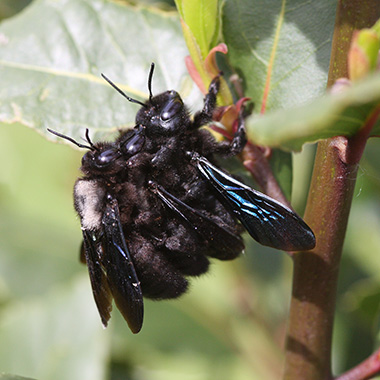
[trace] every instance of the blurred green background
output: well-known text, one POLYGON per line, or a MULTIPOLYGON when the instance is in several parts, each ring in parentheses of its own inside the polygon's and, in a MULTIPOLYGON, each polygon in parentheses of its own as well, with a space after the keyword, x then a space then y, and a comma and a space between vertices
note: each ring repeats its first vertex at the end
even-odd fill
MULTIPOLYGON (((124 379, 175 380, 253 379, 268 380, 280 379, 287 313, 291 290, 292 262, 285 254, 260 246, 247 237, 245 254, 233 262, 214 262, 208 275, 192 281, 190 292, 179 300, 156 302, 146 301, 145 322, 141 333, 133 336, 118 311, 114 310, 109 328, 103 330, 92 296, 86 267, 80 264, 78 259, 81 240, 80 224, 72 205, 72 187, 78 174, 82 153, 64 145, 51 143, 33 130, 16 123, 11 125, 0 124, 0 301, 0 371, 39 379, 72 380, 124 379)), ((341 268, 334 339, 334 370, 340 372, 351 367, 368 356, 378 344, 380 287, 380 189, 379 140, 371 139, 368 144, 360 167, 341 268)), ((314 146, 306 146, 302 153, 294 156, 293 204, 301 214, 304 207, 314 154, 314 146)), ((0 16, 8 17, 28 3, 0 0, 0 16)))

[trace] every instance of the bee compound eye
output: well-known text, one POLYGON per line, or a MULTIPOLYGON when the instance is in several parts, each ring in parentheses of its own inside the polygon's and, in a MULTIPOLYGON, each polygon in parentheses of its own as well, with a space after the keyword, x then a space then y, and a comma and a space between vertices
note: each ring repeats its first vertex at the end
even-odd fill
POLYGON ((183 101, 177 96, 172 99, 171 98, 168 102, 163 108, 161 112, 161 118, 164 122, 171 119, 182 110, 183 106, 183 101))
POLYGON ((103 167, 108 165, 113 162, 119 157, 119 153, 117 150, 113 149, 108 149, 104 151, 99 153, 95 158, 95 164, 98 166, 103 167))
POLYGON ((135 134, 123 144, 122 149, 123 153, 128 156, 132 156, 136 154, 141 151, 145 142, 145 136, 141 134, 135 134))

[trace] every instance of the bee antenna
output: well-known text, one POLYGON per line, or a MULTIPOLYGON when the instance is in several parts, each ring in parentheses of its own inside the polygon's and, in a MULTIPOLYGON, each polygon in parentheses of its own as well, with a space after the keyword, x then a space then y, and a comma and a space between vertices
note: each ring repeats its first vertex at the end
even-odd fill
POLYGON ((129 101, 135 103, 136 103, 144 107, 147 107, 147 105, 142 102, 139 101, 130 97, 127 95, 118 87, 109 79, 102 73, 101 76, 116 90, 129 101))
POLYGON ((98 148, 96 148, 96 147, 92 142, 89 136, 89 130, 90 129, 86 128, 85 136, 87 141, 92 149, 90 150, 98 150, 98 148))
POLYGON ((152 61, 151 66, 148 79, 149 98, 149 100, 152 104, 153 93, 152 95, 152 81, 155 65, 154 61, 153 63, 152 61))
POLYGON ((89 132, 87 128, 86 131, 86 138, 90 145, 89 146, 87 145, 81 144, 76 141, 72 138, 55 131, 48 128, 47 130, 51 133, 59 137, 67 140, 74 144, 80 148, 84 148, 93 151, 98 149, 94 146, 89 137, 89 132))

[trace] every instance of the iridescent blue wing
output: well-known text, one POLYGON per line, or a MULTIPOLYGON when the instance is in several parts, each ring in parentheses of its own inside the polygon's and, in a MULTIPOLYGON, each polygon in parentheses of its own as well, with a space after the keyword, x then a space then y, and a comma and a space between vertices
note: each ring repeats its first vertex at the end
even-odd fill
POLYGON ((292 210, 264 194, 252 189, 234 178, 212 164, 205 158, 193 153, 193 159, 202 176, 212 185, 215 190, 217 195, 226 208, 228 208, 243 225, 251 236, 261 244, 267 246, 287 251, 309 250, 315 247, 315 237, 312 231, 302 219, 292 210))
POLYGON ((237 234, 231 231, 221 223, 218 223, 203 213, 191 207, 165 190, 163 187, 153 183, 151 183, 153 190, 170 210, 185 223, 199 240, 209 246, 211 250, 210 256, 215 257, 221 260, 231 260, 238 256, 244 249, 244 244, 242 238, 237 234))

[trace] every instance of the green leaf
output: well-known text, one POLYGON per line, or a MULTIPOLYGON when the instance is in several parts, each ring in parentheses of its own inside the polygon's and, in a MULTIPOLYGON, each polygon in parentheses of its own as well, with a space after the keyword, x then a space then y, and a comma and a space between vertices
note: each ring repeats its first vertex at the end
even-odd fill
POLYGON ((0 380, 32 380, 34 379, 19 376, 15 375, 6 374, 4 373, 0 373, 0 380))
POLYGON ((370 29, 365 29, 360 31, 357 42, 360 48, 362 48, 367 56, 370 63, 370 68, 375 71, 378 58, 380 43, 380 38, 374 30, 370 29))
POLYGON ((280 1, 276 0, 261 1, 257 0, 227 0, 224 6, 222 22, 224 39, 229 49, 229 58, 232 65, 244 81, 245 95, 251 97, 255 105, 255 109, 258 113, 263 107, 267 110, 291 107, 308 101, 320 95, 325 90, 329 65, 331 41, 333 32, 336 8, 336 3, 329 0, 311 1, 301 3, 297 0, 280 1))
POLYGON ((20 303, 14 302, 2 311, 0 327, 0 368, 10 373, 21 373, 44 379, 67 380, 84 379, 101 380, 105 378, 105 369, 108 359, 108 344, 104 330, 100 327, 99 317, 91 295, 90 285, 87 276, 82 276, 64 289, 56 288, 41 297, 36 297, 20 303))
POLYGON ((93 139, 99 139, 117 128, 133 125, 138 106, 125 100, 99 76, 103 72, 133 98, 143 99, 147 97, 147 78, 151 61, 157 63, 152 90, 156 93, 172 88, 181 91, 185 99, 191 92, 190 105, 194 104, 194 95, 201 99, 198 90, 194 92, 183 61, 187 53, 177 13, 160 11, 154 8, 134 7, 106 0, 43 0, 35 2, 22 13, 0 25, 0 122, 9 123, 18 122, 36 129, 47 135, 46 128, 51 128, 77 139, 84 135, 84 128, 90 128, 93 139))
POLYGON ((197 0, 193 1, 185 0, 176 0, 176 4, 181 17, 189 28, 198 45, 204 60, 205 59, 210 49, 216 45, 219 34, 219 27, 220 23, 219 16, 219 6, 217 0, 197 0))
MULTIPOLYGON (((353 84, 337 94, 330 93, 307 105, 274 112, 261 117, 250 117, 247 121, 247 128, 250 139, 260 145, 278 147, 288 150, 299 151, 305 142, 314 142, 318 140, 339 135, 352 136, 364 125, 368 117, 380 106, 380 73, 353 84)), ((372 131, 373 135, 380 133, 380 123, 378 119, 372 131)))
MULTIPOLYGON (((234 69, 243 81, 244 95, 251 98, 255 106, 255 114, 282 108, 293 107, 317 97, 325 90, 329 65, 331 41, 333 32, 336 4, 328 0, 300 3, 296 0, 282 1, 270 0, 265 2, 256 0, 226 0, 222 14, 222 33, 229 50, 228 57, 234 69)), ((277 179, 289 198, 291 183, 291 176, 286 176, 286 172, 291 173, 291 158, 283 153, 272 155, 271 164, 277 179)), ((256 121, 253 117, 247 120, 248 137, 255 143, 266 145, 269 141, 256 135, 263 132, 266 136, 270 131, 256 130, 256 121)), ((281 127, 285 120, 275 120, 279 125, 271 125, 272 128, 281 127)))
POLYGON ((375 30, 367 28, 354 32, 351 41, 350 50, 349 48, 347 67, 348 65, 348 78, 353 81, 366 77, 370 72, 376 72, 380 43, 380 39, 375 30))

